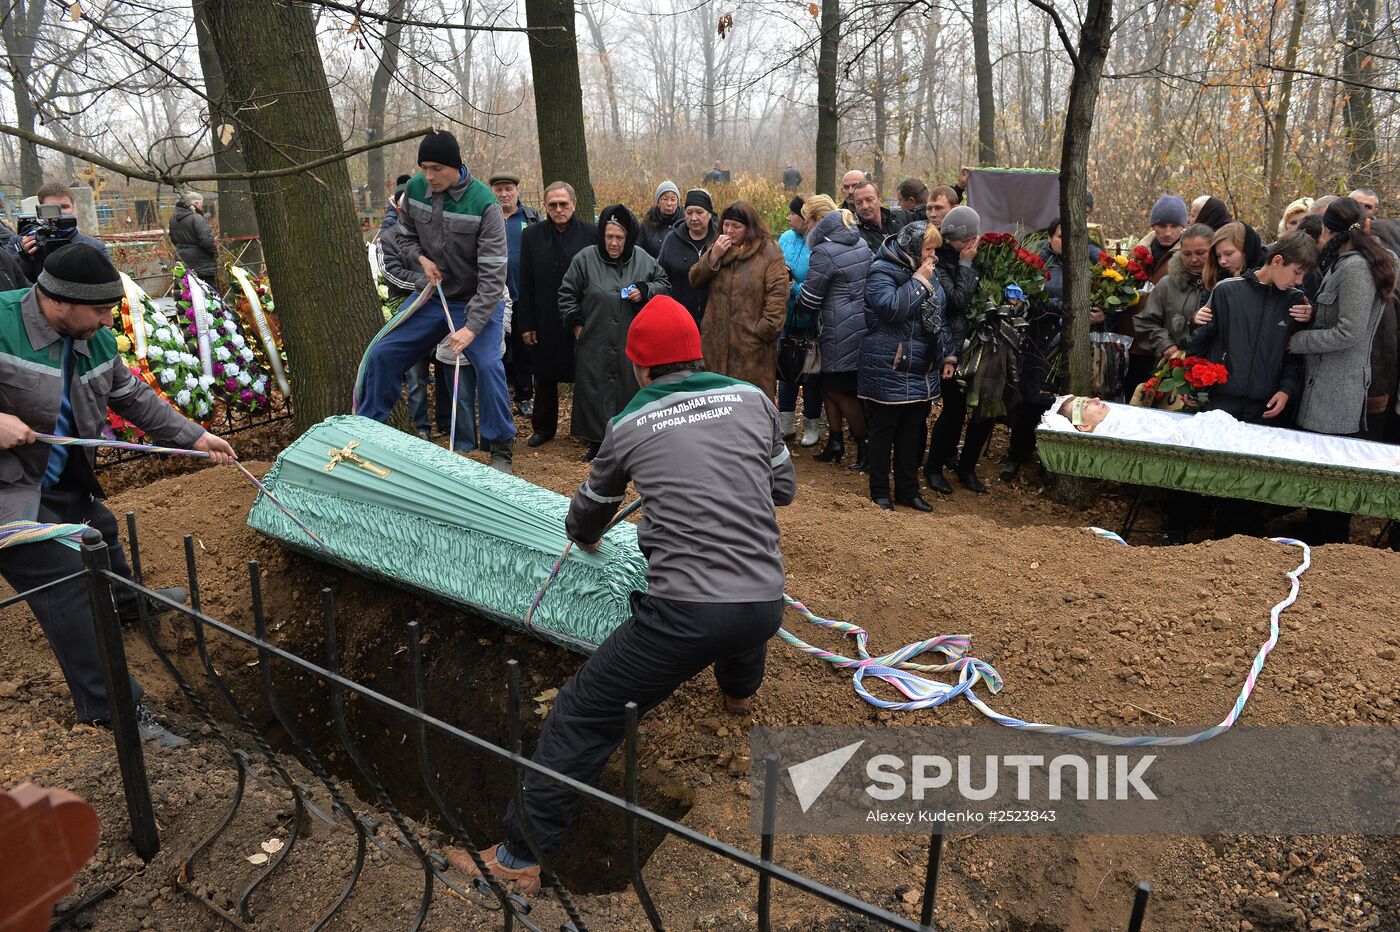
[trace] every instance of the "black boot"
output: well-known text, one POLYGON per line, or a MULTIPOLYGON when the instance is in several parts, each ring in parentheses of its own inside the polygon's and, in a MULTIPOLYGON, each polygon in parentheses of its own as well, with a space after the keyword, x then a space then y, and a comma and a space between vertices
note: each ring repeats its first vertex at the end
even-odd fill
POLYGON ((941 470, 931 465, 927 465, 924 470, 924 475, 928 488, 933 491, 943 495, 951 495, 953 491, 951 487, 944 477, 941 470))
POLYGON ((843 436, 841 430, 833 430, 829 432, 825 447, 813 456, 815 460, 822 462, 830 462, 839 463, 844 455, 844 449, 843 436))
POLYGON ((491 441, 488 446, 490 457, 489 464, 491 468, 509 475, 513 474, 513 438, 501 441, 491 441))
POLYGON ((1023 464, 1014 460, 1008 462, 999 475, 1000 481, 1009 483, 1016 479, 1023 464))
POLYGON ((868 455, 869 445, 868 438, 855 438, 856 450, 856 454, 855 461, 848 468, 854 471, 862 473, 868 471, 869 466, 868 461, 868 455))
POLYGON ((969 490, 977 494, 987 494, 988 490, 979 478, 974 470, 961 471, 957 474, 962 485, 969 490))

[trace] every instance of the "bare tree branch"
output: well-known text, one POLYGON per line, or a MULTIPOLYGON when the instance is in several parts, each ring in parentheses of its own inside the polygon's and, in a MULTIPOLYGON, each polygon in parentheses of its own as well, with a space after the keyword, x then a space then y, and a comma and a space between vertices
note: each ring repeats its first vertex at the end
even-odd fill
POLYGON ((129 178, 177 187, 190 182, 213 182, 262 179, 289 176, 311 171, 322 166, 347 159, 370 150, 419 138, 432 131, 431 127, 422 128, 354 147, 305 163, 284 168, 241 172, 191 174, 173 173, 168 170, 151 171, 111 160, 101 155, 53 140, 11 125, 0 123, 0 133, 18 138, 83 160, 129 178))
POLYGON ((358 19, 366 19, 403 26, 483 32, 516 33, 543 32, 568 32, 562 27, 521 27, 487 26, 439 21, 421 21, 372 12, 355 6, 330 0, 298 0, 304 5, 322 7, 352 14, 358 19))
POLYGON ((1370 89, 1389 94, 1397 93, 1400 89, 1395 86, 1386 86, 1348 79, 1339 75, 1329 74, 1302 68, 1288 68, 1281 66, 1277 66, 1257 61, 1256 66, 1272 71, 1289 73, 1325 79, 1331 81, 1348 86, 1370 89))
POLYGON ((1044 12, 1051 20, 1056 30, 1073 67, 1077 70, 1079 66, 1079 60, 1076 48, 1069 35, 1063 20, 1053 5, 1045 0, 1028 0, 1031 4, 1044 12))

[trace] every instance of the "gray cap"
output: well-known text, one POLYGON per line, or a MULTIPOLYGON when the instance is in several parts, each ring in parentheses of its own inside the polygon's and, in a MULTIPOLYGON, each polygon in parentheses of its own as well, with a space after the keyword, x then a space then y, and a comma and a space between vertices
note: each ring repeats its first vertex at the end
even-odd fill
POLYGON ((1162 195, 1154 204, 1150 212, 1149 221, 1150 225, 1169 224, 1180 226, 1185 226, 1188 219, 1187 205, 1181 197, 1174 195, 1162 195))
POLYGON ((945 241, 969 239, 980 236, 980 218, 976 211, 969 207, 962 205, 953 208, 944 216, 940 230, 942 237, 945 241))

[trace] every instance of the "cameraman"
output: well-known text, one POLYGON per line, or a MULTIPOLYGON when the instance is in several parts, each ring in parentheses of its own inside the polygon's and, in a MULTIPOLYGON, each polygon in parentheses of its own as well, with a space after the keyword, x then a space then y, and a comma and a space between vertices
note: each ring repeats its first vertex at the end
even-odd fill
MULTIPOLYGON (((99 530, 109 546, 113 571, 129 579, 131 573, 120 545, 116 520, 102 502, 91 449, 36 442, 36 431, 77 438, 101 438, 109 407, 162 444, 204 451, 215 464, 231 463, 236 456, 227 442, 181 416, 122 363, 110 325, 112 307, 122 299, 123 290, 118 271, 104 252, 81 242, 56 248, 48 255, 36 285, 29 290, 0 293, 0 522, 82 523, 99 530)), ((27 599, 52 648, 71 693, 78 721, 105 725, 111 718, 86 585, 81 578, 60 581, 83 568, 79 552, 50 539, 0 550, 0 573, 17 593, 48 586, 27 599)), ((132 680, 142 737, 172 748, 189 742, 164 730, 140 702, 141 688, 132 680)), ((125 588, 115 599, 124 618, 140 613, 135 594, 125 588)), ((177 602, 185 598, 184 590, 161 590, 161 594, 177 602)))
MULTIPOLYGON (((31 235, 20 235, 17 239, 20 264, 29 281, 37 281, 43 269, 46 255, 68 244, 83 243, 94 247, 107 256, 107 247, 100 240, 78 231, 75 226, 69 234, 60 239, 51 239, 46 243, 31 235)), ((38 189, 37 196, 39 205, 58 205, 64 217, 72 217, 76 214, 70 189, 61 182, 46 182, 38 189)))

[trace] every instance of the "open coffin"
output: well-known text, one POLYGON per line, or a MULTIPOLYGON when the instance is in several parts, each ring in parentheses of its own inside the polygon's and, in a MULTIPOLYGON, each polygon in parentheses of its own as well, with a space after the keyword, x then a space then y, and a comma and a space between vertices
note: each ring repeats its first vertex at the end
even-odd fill
MULTIPOLYGON (((570 500, 382 424, 357 416, 336 416, 313 427, 283 451, 263 481, 269 490, 323 540, 335 556, 326 553, 262 494, 257 498, 248 518, 249 526, 292 548, 522 629, 531 603, 568 542, 563 525, 570 500), (352 454, 378 471, 331 452, 344 451, 353 442, 352 454)), ((635 527, 625 521, 607 533, 595 554, 573 549, 532 619, 531 632, 578 651, 590 652, 630 615, 629 593, 645 589, 645 561, 638 548, 635 527)))

